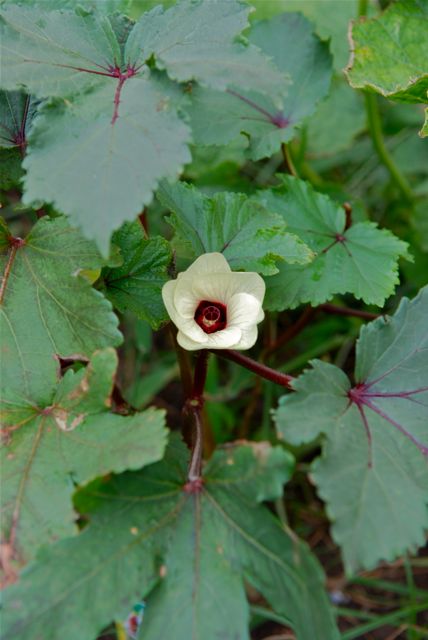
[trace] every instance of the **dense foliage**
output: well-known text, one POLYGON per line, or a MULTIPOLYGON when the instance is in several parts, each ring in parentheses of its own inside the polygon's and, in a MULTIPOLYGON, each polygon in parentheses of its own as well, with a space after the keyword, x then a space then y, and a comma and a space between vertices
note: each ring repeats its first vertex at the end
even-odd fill
POLYGON ((0 182, 4 217, 0 223, 2 397, 2 539, 0 559, 4 574, 4 640, 95 640, 113 624, 119 640, 132 607, 143 600, 147 608, 137 636, 143 640, 244 640, 257 635, 262 618, 278 621, 300 640, 358 639, 337 622, 321 564, 307 542, 308 526, 299 516, 299 506, 315 484, 348 577, 415 552, 425 546, 428 515, 428 162, 426 104, 428 100, 427 0, 368 1, 254 0, 255 12, 243 0, 180 0, 159 5, 148 0, 5 0, 0 3, 0 182), (265 316, 251 359, 221 349, 207 361, 205 350, 195 357, 180 347, 162 299, 162 287, 204 254, 222 253, 233 271, 260 273, 266 285, 265 316))

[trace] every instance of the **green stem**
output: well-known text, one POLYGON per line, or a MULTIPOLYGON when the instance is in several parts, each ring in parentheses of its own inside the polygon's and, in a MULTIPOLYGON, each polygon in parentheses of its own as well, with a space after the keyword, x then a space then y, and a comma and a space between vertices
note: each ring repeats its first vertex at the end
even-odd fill
POLYGON ((365 16, 367 15, 368 5, 368 0, 359 0, 358 7, 358 16, 360 17, 365 16))
POLYGON ((404 175, 399 170, 391 156, 385 144, 377 101, 377 97, 374 94, 364 93, 368 127, 372 138, 373 144, 380 160, 388 170, 393 181, 397 186, 408 203, 413 203, 414 197, 412 191, 408 182, 404 175))
POLYGON ((281 148, 282 153, 283 157, 285 171, 295 177, 298 177, 298 173, 295 166, 291 153, 289 146, 285 143, 282 143, 281 148))

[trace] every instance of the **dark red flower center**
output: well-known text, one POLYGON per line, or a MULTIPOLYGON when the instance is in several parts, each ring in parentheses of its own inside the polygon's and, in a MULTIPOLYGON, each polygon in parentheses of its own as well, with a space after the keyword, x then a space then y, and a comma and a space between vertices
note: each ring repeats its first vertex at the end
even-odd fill
POLYGON ((196 323, 202 328, 205 333, 210 334, 221 330, 225 328, 227 324, 227 308, 223 303, 204 300, 199 303, 194 316, 196 323))

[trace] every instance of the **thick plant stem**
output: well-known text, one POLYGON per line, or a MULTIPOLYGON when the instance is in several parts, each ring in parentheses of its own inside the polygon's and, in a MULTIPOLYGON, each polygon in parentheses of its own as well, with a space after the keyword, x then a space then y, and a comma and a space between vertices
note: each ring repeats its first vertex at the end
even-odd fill
POLYGON ((202 413, 204 402, 203 394, 206 380, 207 371, 207 367, 209 352, 205 350, 201 350, 198 354, 194 374, 192 393, 186 403, 186 409, 192 414, 194 421, 194 434, 192 446, 192 453, 188 473, 188 480, 189 484, 188 489, 191 492, 195 491, 195 483, 200 482, 201 477, 203 446, 203 424, 202 413))
POLYGON ((192 391, 192 374, 189 353, 182 348, 178 343, 176 337, 177 331, 174 325, 170 323, 169 327, 174 346, 176 353, 179 366, 181 381, 185 398, 190 398, 192 391))
POLYGON ((397 186, 408 203, 413 203, 414 198, 412 191, 408 182, 404 175, 399 170, 391 156, 385 144, 382 129, 380 116, 377 102, 377 98, 374 94, 364 93, 368 126, 374 146, 380 160, 388 170, 392 179, 397 186))
POLYGON ((241 352, 232 350, 212 350, 212 352, 223 358, 230 360, 244 367, 262 377, 274 383, 292 390, 292 383, 294 377, 280 372, 256 361, 249 357, 242 354, 241 352))

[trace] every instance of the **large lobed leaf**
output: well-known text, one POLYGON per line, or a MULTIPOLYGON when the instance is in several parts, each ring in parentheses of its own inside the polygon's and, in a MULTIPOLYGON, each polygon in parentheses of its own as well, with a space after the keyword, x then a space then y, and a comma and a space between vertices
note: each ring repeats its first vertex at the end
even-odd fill
POLYGON ((115 478, 94 496, 98 509, 89 526, 78 537, 60 542, 39 557, 23 576, 20 584, 6 591, 4 638, 56 640, 91 640, 114 619, 124 619, 135 601, 145 597, 147 604, 141 635, 144 639, 197 640, 248 640, 249 607, 245 596, 244 579, 260 591, 278 613, 287 616, 299 640, 335 640, 338 636, 322 585, 322 574, 316 561, 304 544, 284 531, 277 520, 256 501, 266 497, 274 497, 288 476, 291 461, 285 452, 266 445, 242 445, 216 452, 206 469, 202 490, 192 491, 187 484, 183 448, 174 443, 163 461, 139 473, 115 478))
POLYGON ((105 78, 90 92, 79 96, 73 100, 47 104, 33 124, 29 149, 24 164, 26 171, 24 202, 29 204, 36 200, 48 201, 69 215, 84 231, 87 236, 95 239, 103 252, 107 254, 112 230, 118 228, 125 220, 135 217, 146 203, 150 203, 153 188, 162 176, 175 176, 191 156, 186 145, 189 141, 189 129, 176 115, 171 97, 163 92, 160 85, 147 76, 132 79, 122 87, 117 121, 112 125, 115 97, 117 88, 114 82, 105 78))
POLYGON ((283 85, 283 91, 287 96, 284 101, 284 107, 279 109, 270 96, 265 96, 258 92, 255 79, 248 87, 249 91, 243 91, 232 85, 226 93, 196 87, 192 92, 192 102, 188 110, 196 143, 208 145, 219 145, 227 143, 243 134, 249 137, 249 152, 252 159, 259 159, 273 154, 279 149, 282 143, 287 142, 294 137, 296 129, 306 117, 313 113, 317 104, 327 93, 330 83, 332 71, 331 59, 327 44, 322 42, 313 33, 313 26, 300 14, 285 13, 270 20, 257 23, 253 26, 249 38, 251 42, 259 47, 263 52, 272 57, 277 67, 290 77, 292 82, 291 86, 283 85))
POLYGON ((347 228, 345 211, 327 196, 316 192, 307 182, 288 176, 281 176, 281 185, 277 188, 259 192, 258 199, 268 210, 280 214, 283 218, 289 231, 299 236, 317 256, 309 265, 293 265, 279 264, 279 273, 267 279, 266 307, 272 310, 294 308, 300 304, 308 302, 314 306, 323 303, 335 294, 350 293, 369 304, 383 305, 386 298, 392 294, 398 281, 398 256, 408 257, 407 244, 385 229, 379 230, 376 224, 369 222, 354 223, 347 228))
POLYGON ((125 223, 121 229, 113 234, 112 243, 120 248, 123 258, 123 264, 117 267, 105 267, 102 272, 102 289, 114 306, 123 312, 128 310, 134 313, 140 318, 149 322, 153 328, 157 329, 168 317, 162 299, 161 292, 163 284, 169 279, 168 271, 172 258, 172 252, 169 243, 160 236, 147 238, 141 223, 138 221, 133 223, 125 223))
POLYGON ((241 194, 231 193, 219 193, 210 198, 191 186, 181 182, 172 185, 164 182, 157 193, 158 199, 172 214, 168 220, 180 238, 191 245, 191 249, 195 256, 210 252, 222 252, 233 270, 242 269, 267 274, 273 274, 278 272, 277 262, 305 264, 312 260, 313 255, 309 248, 296 236, 288 232, 282 218, 264 207, 256 201, 241 194))
POLYGON ((40 98, 51 98, 44 106, 35 122, 24 167, 27 171, 24 200, 27 204, 42 201, 50 202, 80 225, 88 237, 95 238, 103 253, 107 254, 111 232, 127 220, 133 219, 150 200, 160 178, 177 176, 189 159, 190 128, 178 117, 182 92, 155 68, 162 69, 175 81, 196 80, 204 85, 224 89, 231 84, 247 88, 254 85, 259 91, 279 98, 282 93, 283 75, 255 46, 237 42, 237 38, 246 25, 249 8, 237 0, 208 2, 183 0, 165 12, 161 6, 143 15, 135 25, 117 16, 109 17, 97 11, 69 10, 51 11, 42 6, 4 6, 0 13, 0 29, 2 52, 2 86, 10 90, 23 88, 40 98))
POLYGON ((282 86, 285 76, 256 47, 237 40, 239 35, 248 25, 248 15, 251 9, 243 3, 235 1, 212 0, 208 3, 183 0, 166 11, 160 6, 143 15, 130 36, 125 53, 126 57, 140 64, 154 56, 158 67, 166 70, 171 79, 181 82, 195 80, 202 85, 222 90, 236 85, 246 89, 254 87, 263 93, 274 96, 277 100, 282 97, 282 86), (257 75, 253 74, 257 67, 257 75))
MULTIPOLYGON (((425 0, 402 0, 392 4, 381 15, 371 19, 362 19, 353 25, 350 37, 352 52, 350 62, 346 71, 351 87, 371 90, 391 99, 402 102, 426 103, 428 99, 428 40, 426 36, 428 25, 428 9, 425 0)), ((421 135, 426 135, 423 128, 421 135)))
POLYGON ((76 532, 75 519, 71 498, 76 484, 82 484, 112 471, 118 473, 128 469, 137 469, 161 458, 166 444, 163 412, 151 409, 128 417, 108 413, 117 359, 116 352, 111 348, 95 353, 88 366, 77 372, 69 369, 46 404, 39 402, 37 397, 24 401, 21 395, 8 393, 2 402, 1 414, 5 443, 2 449, 2 543, 0 559, 7 580, 13 579, 15 568, 29 561, 40 546, 76 532))
POLYGON ((322 456, 314 464, 312 474, 333 521, 333 535, 342 548, 346 568, 350 572, 363 568, 371 568, 381 560, 389 561, 406 550, 425 543, 424 528, 428 527, 428 324, 428 286, 412 302, 404 298, 393 318, 383 317, 363 327, 357 346, 355 377, 356 382, 353 387, 345 374, 333 365, 313 360, 311 370, 307 371, 293 383, 295 393, 283 397, 276 415, 278 429, 283 438, 294 444, 310 441, 323 432, 327 437, 322 456))
POLYGON ((2 366, 7 374, 1 381, 14 396, 20 396, 24 403, 35 401, 46 404, 51 397, 58 378, 58 356, 87 358, 97 349, 107 346, 116 346, 122 341, 117 326, 118 322, 109 303, 100 292, 94 290, 78 273, 81 269, 96 269, 102 265, 102 261, 93 243, 84 239, 78 231, 70 227, 65 218, 50 219, 44 216, 33 228, 25 240, 14 239, 5 225, 0 232, 0 269, 3 276, 0 299, 0 330, 2 337, 2 366))

